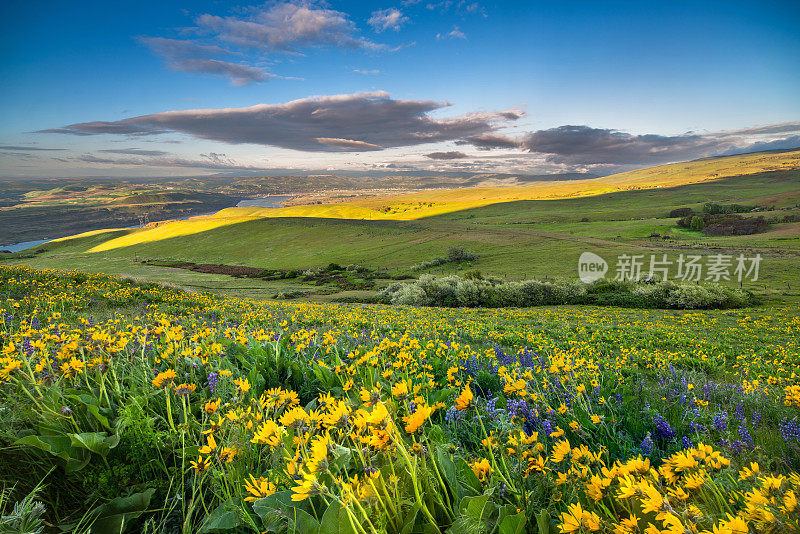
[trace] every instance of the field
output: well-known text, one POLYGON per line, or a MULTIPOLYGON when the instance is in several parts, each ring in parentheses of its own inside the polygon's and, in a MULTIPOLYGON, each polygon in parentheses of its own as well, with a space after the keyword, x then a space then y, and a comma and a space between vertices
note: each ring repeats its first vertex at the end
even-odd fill
POLYGON ((152 223, 140 229, 98 229, 14 254, 0 254, 0 482, 0 526, 17 525, 12 532, 291 533, 681 534, 791 533, 800 530, 800 344, 800 172, 795 151, 719 158, 642 170, 589 181, 419 192, 277 209, 237 208, 187 220, 152 223), (761 303, 727 310, 638 309, 583 305, 538 306, 527 308, 447 308, 369 304, 390 283, 418 283, 423 275, 460 275, 464 281, 575 281, 579 256, 589 250, 613 263, 621 255, 762 256, 759 278, 719 280, 730 289, 751 291, 761 303), (764 216, 767 230, 753 235, 709 236, 679 225, 671 211, 682 207, 701 214, 705 205, 740 206, 747 217, 764 216))
POLYGON ((368 297, 396 277, 408 275, 412 267, 445 254, 450 246, 462 246, 478 255, 477 261, 433 267, 423 272, 442 275, 475 271, 511 279, 577 276, 578 258, 583 251, 596 252, 612 263, 621 254, 667 254, 673 259, 682 254, 762 255, 763 263, 758 281, 744 281, 744 287, 773 300, 796 301, 800 279, 796 267, 800 246, 800 175, 796 152, 718 158, 637 171, 590 181, 491 189, 492 204, 484 205, 487 189, 461 189, 461 200, 451 204, 448 191, 417 193, 401 201, 399 196, 353 204, 338 203, 279 209, 236 208, 193 219, 154 224, 142 229, 95 232, 53 242, 28 252, 0 257, 8 264, 24 264, 43 268, 66 267, 166 282, 191 291, 214 291, 243 297, 268 298, 280 294, 297 294, 315 300, 368 297), (303 271, 333 264, 364 266, 381 274, 373 291, 353 290, 292 280, 254 280, 164 267, 171 261, 303 271), (754 206, 771 224, 766 232, 747 236, 710 237, 678 227, 669 212, 677 207, 700 210, 705 202, 754 206), (546 200, 509 200, 517 195, 546 196, 560 189, 568 197, 546 200), (575 197, 590 184, 615 191, 575 197), (411 212, 399 212, 408 203, 436 205, 411 212), (642 182, 654 178, 656 187, 644 190, 642 182), (394 212, 374 210, 372 205, 393 207, 394 212), (463 204, 478 205, 464 210, 463 204))
MULTIPOLYGON (((561 307, 523 310, 425 310, 397 307, 264 302, 200 295, 98 275, 1 267, 2 318, 2 478, 20 481, 5 499, 20 500, 42 480, 36 499, 45 503, 47 523, 75 532, 413 532, 489 532, 658 531, 789 532, 797 529, 800 456, 797 384, 800 319, 795 306, 706 313, 561 307)), ((39 513, 29 500, 19 511, 35 520, 39 513)))

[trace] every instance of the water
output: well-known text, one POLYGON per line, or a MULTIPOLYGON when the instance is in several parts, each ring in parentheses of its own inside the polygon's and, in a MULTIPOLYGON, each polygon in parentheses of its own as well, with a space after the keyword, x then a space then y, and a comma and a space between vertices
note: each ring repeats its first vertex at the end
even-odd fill
POLYGON ((283 203, 293 197, 293 195, 274 195, 270 196, 241 200, 235 207, 251 207, 274 208, 279 208, 283 207, 283 203))
POLYGON ((38 240, 34 241, 22 242, 14 244, 4 245, 0 245, 0 251, 4 251, 17 252, 25 250, 48 242, 49 238, 44 240, 38 240))
MULTIPOLYGON (((294 195, 274 195, 270 196, 241 200, 235 207, 250 207, 279 208, 283 207, 282 203, 292 198, 294 195)), ((40 240, 16 243, 17 244, 0 245, 0 251, 18 252, 49 242, 49 239, 40 240)), ((211 215, 217 212, 209 212, 207 213, 195 214, 169 219, 172 220, 183 220, 204 215, 211 215)), ((143 225, 135 225, 116 229, 132 229, 141 228, 143 225)))

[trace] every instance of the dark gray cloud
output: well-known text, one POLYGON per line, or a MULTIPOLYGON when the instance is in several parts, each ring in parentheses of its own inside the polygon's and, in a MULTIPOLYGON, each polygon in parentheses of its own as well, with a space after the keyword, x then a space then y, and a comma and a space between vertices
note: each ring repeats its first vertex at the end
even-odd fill
POLYGON ((173 64, 173 68, 181 71, 215 75, 226 77, 230 80, 232 85, 239 86, 244 86, 269 80, 275 76, 259 68, 246 65, 212 59, 187 59, 173 64))
POLYGON ((475 137, 506 125, 522 116, 519 111, 477 112, 446 118, 432 118, 430 112, 445 108, 450 104, 428 100, 406 100, 392 99, 387 92, 374 92, 303 98, 281 104, 265 104, 242 108, 210 109, 171 111, 135 117, 118 121, 100 121, 81 123, 43 131, 47 133, 70 133, 78 135, 111 134, 151 134, 170 131, 233 144, 248 143, 307 151, 352 151, 417 145, 475 137))
POLYGON ((73 160, 85 163, 118 166, 174 167, 206 169, 229 169, 258 170, 257 167, 242 165, 229 158, 224 154, 211 152, 207 154, 201 154, 199 159, 194 160, 177 157, 144 157, 110 158, 100 157, 90 154, 86 154, 77 157, 73 160))
POLYGON ((446 152, 436 152, 430 153, 425 155, 425 157, 436 160, 451 160, 467 158, 468 156, 464 152, 458 151, 448 151, 446 152))
POLYGON ((776 136, 794 132, 800 133, 800 123, 785 123, 745 129, 705 133, 692 133, 670 136, 651 134, 636 135, 612 129, 598 128, 582 125, 567 125, 531 132, 515 137, 490 132, 460 140, 456 144, 468 144, 483 150, 498 148, 516 148, 531 153, 545 156, 548 162, 572 165, 646 165, 685 160, 715 154, 736 154, 753 151, 796 147, 797 136, 775 139, 776 136))
POLYGON ((122 149, 106 149, 98 150, 98 152, 106 153, 127 155, 148 156, 154 157, 155 156, 163 156, 169 153, 164 151, 158 150, 147 150, 136 148, 124 148, 122 149))
POLYGON ((409 18, 396 8, 390 8, 372 12, 371 16, 367 21, 376 33, 379 33, 390 29, 396 31, 398 31, 403 24, 409 22, 409 18))
POLYGON ((93 121, 60 128, 56 128, 41 130, 34 133, 52 133, 84 136, 100 134, 101 133, 137 136, 146 135, 155 135, 169 132, 165 128, 160 128, 139 124, 127 123, 124 121, 93 121))
POLYGON ((546 154, 570 163, 604 163, 615 164, 630 163, 645 164, 684 159, 705 150, 712 150, 719 145, 719 140, 695 134, 672 136, 666 136, 653 134, 635 135, 610 129, 593 128, 588 126, 565 125, 559 127, 528 133, 521 138, 519 147, 530 152, 546 154))
POLYGON ((1 145, 0 146, 0 150, 19 152, 40 151, 62 151, 67 150, 62 148, 48 148, 32 146, 1 145))
POLYGON ((231 52, 215 45, 204 45, 191 41, 185 40, 169 39, 158 37, 141 37, 137 39, 149 47, 153 52, 162 57, 167 67, 173 70, 194 73, 217 75, 228 78, 233 85, 241 86, 265 81, 275 76, 262 69, 248 65, 215 59, 215 57, 232 55, 231 52))
POLYGON ((488 150, 498 148, 519 148, 519 140, 509 136, 495 133, 486 133, 470 137, 464 140, 457 141, 456 144, 463 145, 467 144, 472 145, 481 150, 488 150))
POLYGON ((329 138, 319 137, 314 140, 321 144, 339 148, 345 151, 362 150, 370 151, 377 150, 381 150, 383 147, 368 142, 341 138, 329 138))

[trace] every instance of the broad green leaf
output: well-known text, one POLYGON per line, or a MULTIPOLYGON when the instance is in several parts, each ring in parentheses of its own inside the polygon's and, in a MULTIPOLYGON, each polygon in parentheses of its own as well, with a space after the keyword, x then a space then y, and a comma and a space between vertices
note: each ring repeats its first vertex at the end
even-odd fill
POLYGON ((548 510, 545 509, 535 516, 536 518, 538 529, 539 534, 549 534, 550 530, 550 516, 548 510))
POLYGON ((470 489, 472 494, 479 494, 480 492, 481 484, 471 467, 463 459, 459 458, 456 462, 456 466, 458 471, 458 477, 463 486, 470 489))
POLYGON ((525 526, 527 522, 527 519, 524 512, 521 512, 514 515, 509 515, 503 518, 499 525, 499 534, 521 534, 525 532, 525 526))
POLYGON ((333 447, 335 456, 332 464, 336 466, 341 469, 350 461, 352 454, 351 449, 343 447, 338 444, 334 444, 333 447))
POLYGON ((119 437, 115 435, 110 437, 104 432, 89 432, 91 433, 72 434, 68 434, 72 446, 85 449, 95 453, 103 457, 107 456, 111 448, 115 447, 119 441, 119 437))
POLYGON ((411 510, 407 513, 400 531, 400 534, 411 534, 413 530, 420 507, 419 503, 415 503, 411 510))
POLYGON ((489 496, 490 495, 479 495, 481 496, 469 497, 464 497, 459 506, 461 515, 467 516, 477 521, 481 521, 489 496))
POLYGON ((96 518, 92 524, 90 530, 90 534, 119 534, 125 531, 130 520, 137 517, 147 510, 155 490, 151 488, 143 492, 126 497, 119 497, 95 509, 92 513, 96 518))
POLYGON ((289 529, 291 533, 293 531, 299 534, 304 534, 309 533, 316 534, 320 529, 320 524, 313 516, 301 509, 295 507, 288 511, 290 524, 294 527, 289 529))
POLYGON ((198 532, 198 534, 221 532, 234 529, 241 525, 238 511, 231 501, 227 501, 222 503, 208 516, 198 532))
POLYGON ((356 534, 352 526, 345 509, 343 509, 337 501, 332 501, 325 511, 321 520, 319 530, 319 534, 356 534))
POLYGON ((70 458, 69 450, 71 447, 71 441, 69 437, 65 435, 50 435, 46 436, 34 435, 30 435, 19 439, 14 443, 18 445, 26 445, 34 447, 66 460, 70 458))

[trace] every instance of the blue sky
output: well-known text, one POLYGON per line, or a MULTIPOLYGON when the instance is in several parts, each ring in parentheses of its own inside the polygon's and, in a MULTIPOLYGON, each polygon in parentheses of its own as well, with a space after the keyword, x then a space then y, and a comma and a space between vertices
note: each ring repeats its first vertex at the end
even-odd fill
POLYGON ((713 154, 800 145, 800 5, 796 2, 511 2, 398 0, 394 2, 273 2, 262 4, 219 2, 5 2, 1 8, 2 86, 0 93, 0 176, 177 175, 269 168, 465 170, 479 172, 548 173, 583 171, 603 173, 713 154))

